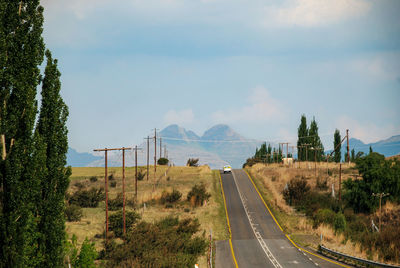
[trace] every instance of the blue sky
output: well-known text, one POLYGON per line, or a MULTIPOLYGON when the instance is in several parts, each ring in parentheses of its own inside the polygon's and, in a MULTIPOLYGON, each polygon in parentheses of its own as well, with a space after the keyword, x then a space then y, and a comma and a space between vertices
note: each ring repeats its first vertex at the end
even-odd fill
POLYGON ((44 39, 58 61, 62 75, 62 94, 70 109, 69 126, 69 145, 81 152, 100 147, 139 145, 154 127, 161 129, 170 124, 176 123, 201 135, 208 128, 218 123, 226 123, 245 137, 266 140, 295 142, 301 114, 305 113, 309 120, 315 115, 326 148, 332 147, 333 133, 336 127, 343 132, 348 128, 351 136, 370 143, 400 133, 400 15, 400 0, 375 0, 288 0, 282 1, 203 0, 41 0, 45 10, 44 39))

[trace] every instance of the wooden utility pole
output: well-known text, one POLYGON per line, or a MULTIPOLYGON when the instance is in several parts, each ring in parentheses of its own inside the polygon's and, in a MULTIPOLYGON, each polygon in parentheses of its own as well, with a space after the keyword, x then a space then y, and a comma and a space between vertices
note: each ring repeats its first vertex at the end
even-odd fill
POLYGON ((148 135, 146 139, 147 141, 147 174, 146 172, 147 182, 149 179, 149 152, 150 154, 149 147, 149 140, 151 139, 148 135))
POLYGON ((130 150, 133 148, 129 148, 123 147, 121 148, 113 148, 95 149, 94 151, 98 152, 103 151, 105 152, 105 197, 106 217, 106 240, 107 242, 108 232, 108 162, 107 155, 108 151, 121 150, 123 151, 123 179, 123 218, 124 234, 125 232, 125 150, 130 150))
POLYGON ((157 131, 155 127, 154 132, 154 146, 155 144, 154 151, 155 149, 154 154, 154 178, 153 187, 153 191, 155 191, 156 174, 157 164, 157 149, 156 151, 157 143, 157 135, 156 133, 157 131))
POLYGON ((379 197, 379 211, 380 209, 379 216, 379 232, 381 232, 381 215, 382 217, 381 202, 383 197, 390 195, 389 193, 373 193, 372 196, 376 196, 379 197))
POLYGON ((138 182, 138 168, 137 159, 138 159, 137 155, 137 151, 142 149, 140 148, 138 148, 136 144, 135 148, 132 149, 135 150, 135 201, 137 204, 137 198, 138 182))
POLYGON ((339 173, 339 202, 341 202, 341 177, 342 169, 342 165, 340 162, 339 173))
POLYGON ((160 158, 162 158, 162 139, 160 136, 159 140, 160 138, 160 147, 159 145, 160 149, 160 158))
POLYGON ((349 149, 349 131, 350 130, 346 129, 346 133, 347 145, 347 154, 348 164, 350 164, 350 160, 349 149))
POLYGON ((316 152, 322 149, 323 148, 315 148, 311 147, 310 150, 314 150, 314 166, 315 180, 317 176, 316 160, 316 152))

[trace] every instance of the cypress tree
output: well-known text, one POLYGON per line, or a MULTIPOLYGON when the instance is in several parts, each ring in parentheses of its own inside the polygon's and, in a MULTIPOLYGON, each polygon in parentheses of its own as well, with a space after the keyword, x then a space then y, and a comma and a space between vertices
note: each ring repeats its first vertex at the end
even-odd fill
MULTIPOLYGON (((308 133, 310 137, 309 138, 309 142, 314 150, 318 150, 316 152, 316 161, 320 161, 321 160, 324 153, 324 148, 320 139, 318 132, 318 126, 316 120, 315 122, 315 118, 314 117, 310 124, 309 132, 308 133)), ((309 157, 309 161, 314 161, 314 157, 309 157)))
POLYGON ((270 144, 269 143, 267 150, 267 161, 268 163, 272 163, 272 148, 270 144))
POLYGON ((341 141, 341 137, 340 133, 338 129, 336 129, 334 133, 334 160, 337 164, 338 163, 341 161, 341 144, 340 146, 341 141))
POLYGON ((0 162, 1 197, 0 220, 0 267, 26 267, 37 266, 36 251, 38 247, 38 240, 36 215, 37 211, 35 202, 38 198, 40 183, 40 178, 35 175, 35 167, 39 162, 33 157, 40 153, 35 147, 35 139, 33 131, 37 110, 36 89, 40 81, 40 71, 38 67, 43 60, 44 44, 42 39, 43 9, 39 4, 39 0, 19 1, 0 0, 0 99, 0 134, 5 142, 1 144, 2 154, 0 162))
POLYGON ((301 147, 299 147, 308 142, 308 135, 307 121, 305 116, 304 113, 301 117, 301 122, 298 128, 298 139, 297 143, 298 149, 298 159, 302 161, 305 161, 306 157, 306 149, 301 147))
POLYGON ((65 235, 64 201, 67 188, 69 184, 70 168, 65 168, 66 164, 66 154, 68 149, 67 130, 66 123, 68 115, 68 109, 60 95, 61 84, 60 81, 60 73, 57 67, 57 59, 53 60, 50 51, 47 49, 46 54, 47 60, 42 87, 42 100, 40 112, 36 130, 37 134, 41 137, 44 143, 46 154, 44 162, 46 171, 43 175, 41 182, 41 202, 39 209, 40 218, 38 228, 40 234, 40 250, 44 257, 43 267, 61 267, 63 263, 63 242, 65 235))

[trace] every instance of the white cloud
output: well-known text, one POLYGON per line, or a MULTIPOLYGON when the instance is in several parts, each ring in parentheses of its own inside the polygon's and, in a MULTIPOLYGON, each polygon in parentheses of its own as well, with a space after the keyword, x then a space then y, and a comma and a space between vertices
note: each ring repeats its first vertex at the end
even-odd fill
POLYGON ((169 110, 164 116, 164 122, 169 125, 170 124, 176 124, 180 125, 185 124, 189 124, 193 122, 194 122, 194 115, 192 109, 187 109, 178 111, 174 110, 169 110))
POLYGON ((367 77, 370 77, 387 80, 396 80, 400 75, 400 64, 399 60, 400 56, 400 53, 380 53, 372 56, 361 59, 356 59, 350 62, 349 66, 351 70, 355 71, 367 77))
POLYGON ((335 23, 364 15, 370 10, 370 3, 363 0, 334 0, 336 1, 328 0, 292 0, 288 6, 279 8, 272 8, 270 7, 266 8, 266 18, 263 24, 266 25, 271 25, 271 20, 277 24, 285 26, 292 26, 313 27, 327 25, 335 23))
POLYGON ((336 125, 338 129, 342 130, 349 129, 349 136, 362 140, 365 143, 370 143, 378 141, 384 139, 388 138, 394 135, 398 135, 400 132, 400 126, 396 126, 392 124, 390 124, 383 126, 379 126, 373 123, 369 123, 363 124, 358 121, 351 118, 347 116, 340 116, 336 121, 336 125))
POLYGON ((251 94, 247 99, 247 105, 240 107, 236 109, 220 110, 212 114, 212 118, 214 122, 221 123, 236 123, 243 122, 258 123, 262 123, 276 120, 282 118, 284 115, 284 110, 280 102, 270 96, 269 92, 263 86, 259 86, 254 88, 251 94))

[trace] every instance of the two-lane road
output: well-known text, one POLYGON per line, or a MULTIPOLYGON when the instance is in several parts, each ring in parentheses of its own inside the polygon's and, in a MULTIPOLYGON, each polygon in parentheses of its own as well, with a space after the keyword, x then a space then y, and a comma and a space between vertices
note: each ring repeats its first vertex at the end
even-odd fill
POLYGON ((295 247, 285 236, 268 211, 251 181, 246 173, 242 170, 233 170, 233 173, 221 174, 221 176, 232 236, 232 244, 235 257, 239 267, 297 267, 301 268, 306 267, 318 267, 338 268, 338 265, 304 253, 295 247))

